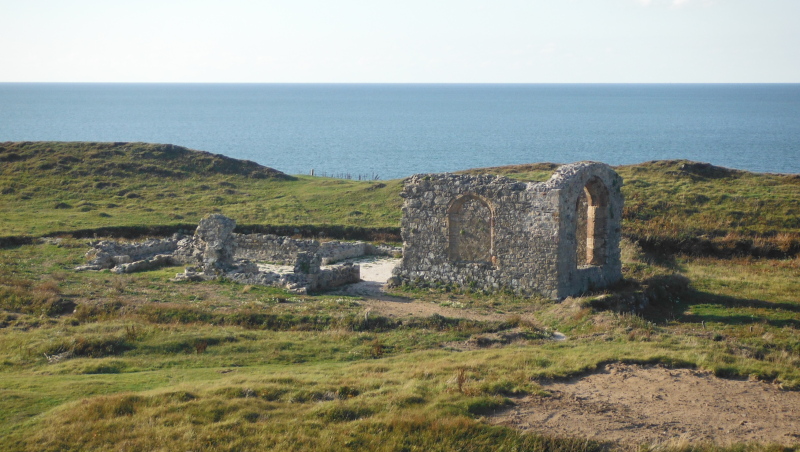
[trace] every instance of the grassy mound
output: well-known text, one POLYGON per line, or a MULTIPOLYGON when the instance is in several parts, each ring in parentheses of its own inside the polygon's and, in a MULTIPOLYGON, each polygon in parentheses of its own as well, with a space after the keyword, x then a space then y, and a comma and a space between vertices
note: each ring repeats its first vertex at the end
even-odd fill
MULTIPOLYGON (((292 177, 258 164, 176 146, 138 143, 92 143, 27 142, 0 144, 0 195, 5 203, 2 238, 3 244, 28 243, 19 237, 67 234, 78 236, 107 235, 130 237, 190 230, 205 213, 220 212, 232 217, 249 230, 273 231, 285 234, 307 233, 342 238, 378 238, 397 241, 402 201, 398 196, 403 181, 357 181, 301 176, 292 177)), ((668 160, 616 167, 625 181, 623 235, 646 249, 697 255, 782 257, 796 255, 800 250, 800 175, 760 174, 682 160, 668 160)), ((539 163, 476 169, 462 172, 472 174, 498 174, 525 181, 546 181, 559 164, 539 163)))
MULTIPOLYGON (((4 173, 37 174, 41 177, 107 178, 111 179, 137 177, 185 178, 200 175, 237 175, 260 179, 272 178, 286 180, 293 178, 281 172, 252 162, 168 144, 128 143, 123 142, 105 143, 83 142, 0 142, 0 162, 4 163, 4 173)), ((97 182, 95 188, 104 188, 104 182, 97 182)))
POLYGON ((333 225, 360 228, 389 228, 398 226, 400 217, 400 181, 353 181, 303 176, 293 177, 255 163, 169 145, 157 145, 138 143, 0 143, 0 198, 3 202, 2 233, 5 244, 26 243, 18 238, 76 233, 80 236, 113 234, 123 236, 174 231, 183 228, 190 229, 206 214, 216 212, 230 216, 242 225, 301 226, 333 225))

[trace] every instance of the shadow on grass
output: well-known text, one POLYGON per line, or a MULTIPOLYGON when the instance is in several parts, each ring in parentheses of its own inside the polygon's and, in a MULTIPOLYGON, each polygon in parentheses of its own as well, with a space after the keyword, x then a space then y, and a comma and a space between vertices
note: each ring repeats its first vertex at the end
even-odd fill
POLYGON ((785 327, 800 328, 800 318, 779 318, 781 311, 785 313, 800 313, 800 304, 770 302, 762 300, 735 297, 710 293, 687 288, 685 292, 678 295, 675 302, 670 302, 666 300, 657 300, 651 303, 642 313, 643 317, 649 320, 658 322, 675 321, 683 323, 721 323, 727 325, 738 325, 767 324, 779 328, 785 327), (769 309, 770 313, 764 314, 745 315, 728 311, 735 308, 769 309), (692 308, 701 306, 707 307, 714 312, 698 313, 692 308), (778 315, 769 315, 773 313, 778 315))

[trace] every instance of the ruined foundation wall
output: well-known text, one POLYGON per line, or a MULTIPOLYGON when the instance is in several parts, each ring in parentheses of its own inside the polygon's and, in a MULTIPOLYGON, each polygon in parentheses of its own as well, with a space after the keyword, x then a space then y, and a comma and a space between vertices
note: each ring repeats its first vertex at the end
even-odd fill
POLYGON ((267 262, 292 266, 297 255, 303 251, 320 255, 322 265, 327 265, 347 259, 367 255, 392 255, 398 252, 395 248, 384 246, 367 244, 363 242, 343 242, 337 241, 319 242, 315 240, 299 239, 268 234, 233 234, 236 247, 235 254, 236 259, 246 259, 259 262, 267 262))
POLYGON ((332 241, 328 242, 323 242, 320 246, 318 253, 320 255, 322 265, 327 265, 331 263, 341 261, 349 258, 353 258, 363 256, 367 253, 367 248, 364 242, 347 242, 332 241))
POLYGON ((349 263, 335 266, 322 270, 318 273, 308 275, 309 281, 309 291, 321 290, 336 287, 360 281, 360 266, 349 263))
POLYGON ((267 262, 285 265, 293 265, 297 254, 301 252, 307 252, 316 253, 320 246, 319 242, 312 240, 302 240, 294 239, 290 237, 278 236, 270 234, 238 234, 234 233, 233 238, 235 245, 235 257, 238 259, 246 259, 261 262, 267 262))
POLYGON ((91 262, 83 269, 91 269, 95 270, 104 269, 109 269, 121 264, 126 264, 134 262, 153 258, 158 255, 174 253, 178 247, 179 238, 173 237, 164 239, 153 239, 142 242, 134 243, 127 243, 105 240, 93 244, 93 248, 85 255, 91 262))
POLYGON ((236 225, 234 220, 219 214, 212 214, 201 219, 193 236, 133 243, 102 241, 94 244, 94 248, 87 253, 90 263, 75 269, 79 271, 109 269, 117 273, 128 273, 153 269, 169 265, 188 265, 184 272, 177 274, 175 280, 184 281, 198 281, 211 280, 223 277, 242 283, 276 286, 298 293, 327 289, 360 281, 360 266, 348 263, 321 268, 322 264, 367 254, 392 254, 398 252, 392 247, 367 245, 362 242, 353 243, 333 241, 322 244, 312 240, 299 240, 280 236, 258 234, 246 235, 232 233, 236 225), (294 273, 261 272, 253 260, 294 265, 294 273))
POLYGON ((270 272, 244 273, 236 273, 225 275, 230 279, 239 283, 282 287, 300 293, 306 293, 310 291, 326 290, 343 285, 360 281, 360 266, 348 263, 321 270, 311 274, 297 272, 297 273, 282 274, 270 272))

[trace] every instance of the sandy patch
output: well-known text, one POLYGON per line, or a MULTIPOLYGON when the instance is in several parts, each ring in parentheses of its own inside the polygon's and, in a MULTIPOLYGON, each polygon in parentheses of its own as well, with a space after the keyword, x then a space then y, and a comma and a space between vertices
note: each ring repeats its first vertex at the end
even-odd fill
POLYGON ((480 314, 461 309, 442 306, 435 303, 418 300, 406 297, 395 297, 386 293, 386 282, 392 275, 393 268, 400 263, 402 259, 374 256, 364 256, 364 257, 348 260, 361 266, 361 282, 347 285, 337 289, 330 293, 363 297, 362 306, 374 314, 390 317, 426 317, 437 314, 447 317, 472 319, 473 320, 503 320, 508 316, 497 314, 480 314))
POLYGON ((515 407, 492 418, 493 422, 519 429, 561 436, 577 436, 624 445, 649 444, 692 444, 705 441, 725 445, 733 443, 755 441, 767 444, 800 445, 800 392, 782 391, 774 385, 753 381, 719 379, 706 371, 620 364, 610 364, 597 373, 567 381, 543 383, 544 389, 551 393, 551 397, 531 396, 518 400, 515 407))
POLYGON ((351 262, 360 266, 360 273, 361 281, 357 283, 349 284, 336 290, 336 293, 353 296, 376 297, 385 296, 384 291, 386 283, 391 276, 393 268, 400 263, 401 259, 376 256, 364 256, 359 258, 349 259, 344 262, 351 262))

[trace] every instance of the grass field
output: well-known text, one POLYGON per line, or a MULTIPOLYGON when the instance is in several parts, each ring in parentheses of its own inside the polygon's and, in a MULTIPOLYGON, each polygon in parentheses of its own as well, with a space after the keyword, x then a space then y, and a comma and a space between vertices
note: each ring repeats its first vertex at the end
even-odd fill
MULTIPOLYGON (((786 390, 800 390, 800 259, 798 255, 800 184, 797 177, 738 172, 681 161, 652 163, 616 168, 627 182, 623 251, 625 282, 612 291, 564 301, 520 298, 510 294, 408 290, 396 293, 417 303, 462 310, 466 315, 392 318, 366 310, 363 299, 331 295, 297 296, 272 288, 236 285, 228 282, 178 283, 168 281, 180 267, 128 275, 70 270, 83 262, 89 239, 73 238, 69 232, 106 226, 190 225, 209 212, 223 212, 241 224, 326 225, 390 228, 399 225, 401 181, 350 181, 285 175, 256 165, 174 147, 138 144, 0 143, 2 234, 29 237, 28 243, 0 248, 0 450, 607 450, 613 446, 583 439, 527 434, 488 423, 485 416, 513 405, 516 397, 543 392, 536 380, 582 374, 608 362, 653 363, 707 369, 722 377, 743 377, 774 382, 786 390), (643 293, 653 301, 643 313, 635 314, 609 309, 643 293), (567 334, 567 341, 552 341, 554 330, 567 334), (515 339, 506 343, 489 340, 506 335, 515 339), (481 314, 487 320, 470 320, 468 314, 481 314), (491 345, 464 348, 465 342, 491 345)), ((544 164, 481 170, 529 180, 546 180, 555 166, 544 164)), ((788 450, 772 444, 727 446, 703 445, 702 450, 788 450)))

